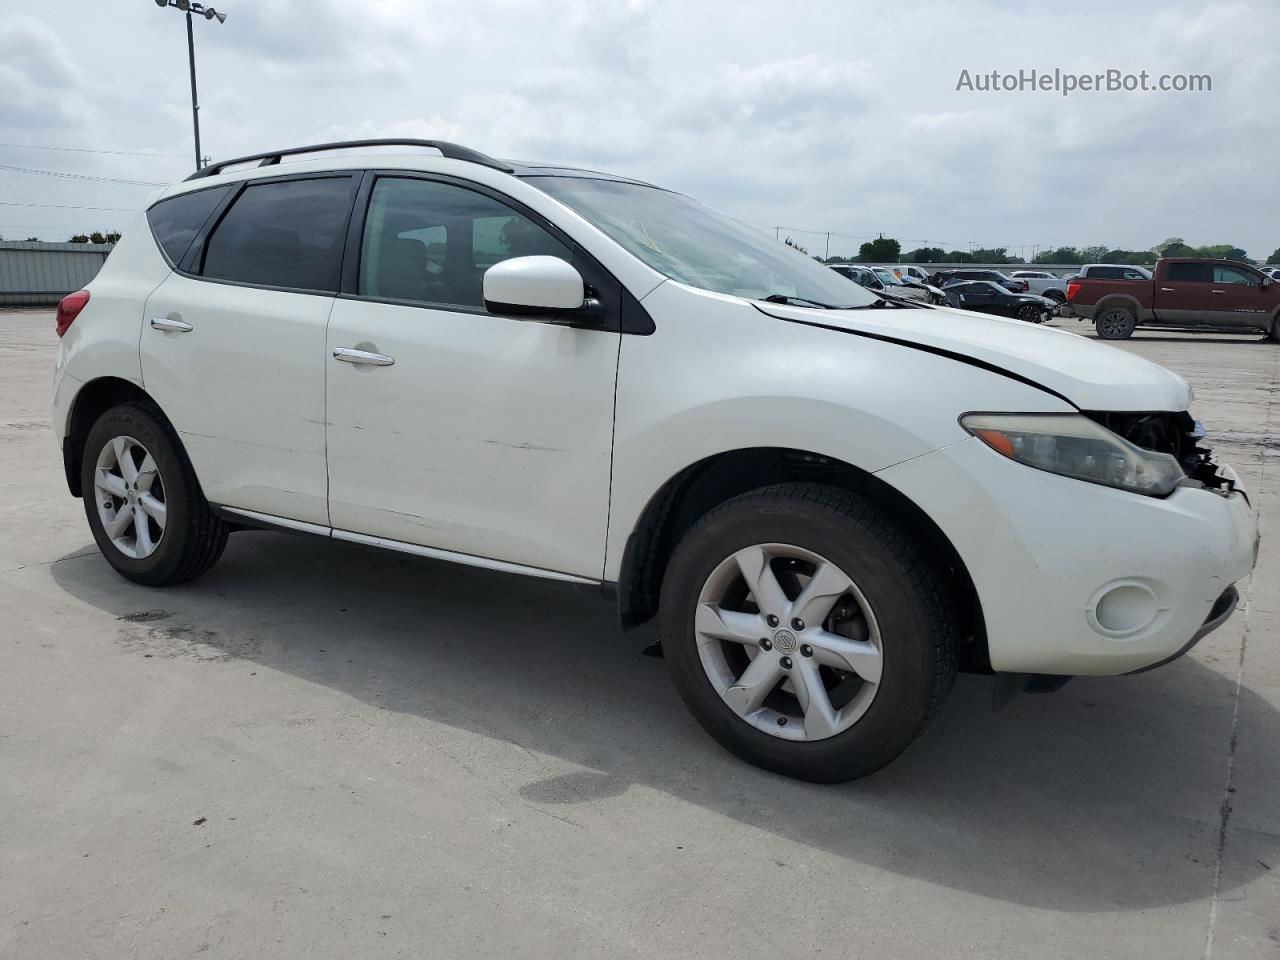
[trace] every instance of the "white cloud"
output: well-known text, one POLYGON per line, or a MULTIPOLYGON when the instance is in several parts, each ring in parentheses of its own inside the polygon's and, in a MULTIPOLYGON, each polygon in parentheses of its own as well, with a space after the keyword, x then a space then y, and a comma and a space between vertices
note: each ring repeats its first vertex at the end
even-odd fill
MULTIPOLYGON (((228 22, 196 24, 205 152, 218 157, 313 140, 386 135, 450 138, 496 155, 601 167, 682 189, 747 220, 867 237, 882 231, 914 245, 1106 244, 1142 248, 1173 234, 1198 242, 1234 242, 1262 256, 1280 244, 1270 205, 1280 138, 1274 107, 1280 4, 1266 0, 1207 5, 1194 0, 1038 6, 990 0, 961 5, 931 0, 890 10, 873 3, 652 0, 601 2, 391 0, 363 3, 227 0, 228 22), (1116 69, 1213 74, 1209 94, 956 93, 959 71, 1054 69, 1077 72, 1116 69)), ((175 180, 190 170, 191 141, 185 41, 180 15, 135 0, 94 6, 35 4, 0 27, 0 142, 55 144, 170 153, 155 159, 0 150, 0 162, 144 179, 175 180)), ((141 203, 141 188, 94 186, 0 173, 0 190, 47 201, 119 207, 141 203)), ((0 207, 0 232, 13 236, 12 221, 49 223, 54 229, 112 224, 77 214, 0 207)), ((833 253, 855 249, 858 241, 836 237, 833 253)), ((825 238, 796 235, 818 250, 825 238)))

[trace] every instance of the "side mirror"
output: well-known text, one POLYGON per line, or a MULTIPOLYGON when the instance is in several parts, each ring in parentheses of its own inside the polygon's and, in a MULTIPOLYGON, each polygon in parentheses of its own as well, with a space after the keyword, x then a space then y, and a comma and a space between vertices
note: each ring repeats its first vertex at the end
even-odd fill
POLYGON ((555 256, 525 256, 504 260, 487 269, 483 278, 483 296, 486 308, 490 313, 542 317, 566 315, 587 317, 594 316, 598 301, 587 299, 583 277, 572 265, 555 256))

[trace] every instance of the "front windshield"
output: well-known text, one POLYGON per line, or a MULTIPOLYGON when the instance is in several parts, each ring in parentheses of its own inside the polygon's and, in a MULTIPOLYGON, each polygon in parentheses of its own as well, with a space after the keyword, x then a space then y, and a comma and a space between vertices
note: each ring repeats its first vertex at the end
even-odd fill
POLYGON ((668 278, 702 289, 753 299, 781 296, 835 306, 865 306, 877 301, 874 295, 781 240, 739 222, 688 197, 658 188, 611 180, 537 175, 526 179, 577 212, 639 259, 668 278))
POLYGON ((906 285, 889 270, 881 268, 877 268, 873 271, 883 282, 889 285, 906 285))

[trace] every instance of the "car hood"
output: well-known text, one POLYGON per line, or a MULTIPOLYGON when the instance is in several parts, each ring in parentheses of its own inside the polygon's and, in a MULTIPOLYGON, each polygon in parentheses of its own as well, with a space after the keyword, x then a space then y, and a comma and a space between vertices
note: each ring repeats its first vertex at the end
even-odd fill
POLYGON ((1188 382, 1179 375, 1131 353, 1064 330, 950 308, 823 310, 756 302, 754 307, 775 318, 898 343, 910 347, 952 356, 1030 382, 1059 395, 1083 411, 1181 411, 1188 408, 1192 395, 1188 382))

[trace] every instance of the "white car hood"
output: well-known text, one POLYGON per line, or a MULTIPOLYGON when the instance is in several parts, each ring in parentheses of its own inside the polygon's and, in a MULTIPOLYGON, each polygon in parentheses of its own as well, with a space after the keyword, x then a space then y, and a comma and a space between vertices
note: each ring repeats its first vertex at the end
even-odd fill
POLYGON ((789 305, 756 303, 756 308, 775 317, 901 343, 908 346, 955 355, 1034 383, 1064 397, 1079 409, 1094 411, 1184 411, 1193 397, 1189 383, 1179 375, 1124 350, 1059 329, 994 316, 947 308, 832 310, 810 309, 789 305))

